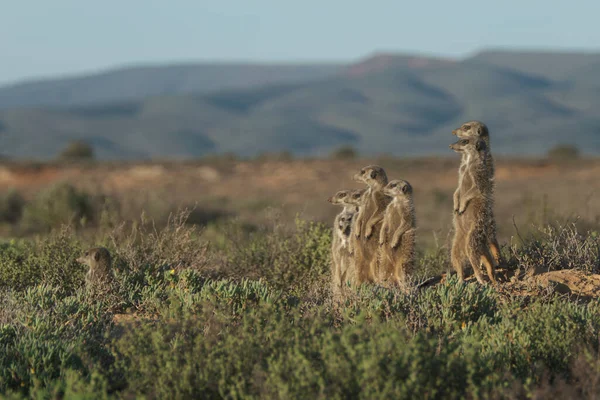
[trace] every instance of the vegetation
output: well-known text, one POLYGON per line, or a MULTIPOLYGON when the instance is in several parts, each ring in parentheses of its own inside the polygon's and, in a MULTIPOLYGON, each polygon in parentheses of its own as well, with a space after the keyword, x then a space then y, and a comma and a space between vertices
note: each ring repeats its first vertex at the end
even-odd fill
POLYGON ((352 160, 356 158, 357 158, 358 154, 357 150, 352 146, 342 146, 334 150, 331 154, 331 158, 343 160, 352 160))
POLYGON ((84 141, 71 141, 60 154, 59 159, 67 161, 80 160, 90 160, 94 159, 94 152, 93 147, 84 141))
POLYGON ((18 222, 21 218, 25 201, 19 192, 13 189, 4 194, 0 196, 0 221, 2 222, 14 224, 18 222))
MULTIPOLYGON (((593 398, 600 378, 600 300, 577 301, 546 289, 543 295, 519 296, 477 284, 459 283, 454 279, 410 293, 368 285, 358 289, 336 307, 329 294, 330 228, 298 219, 294 227, 285 226, 276 219, 252 233, 233 223, 221 226, 225 243, 210 247, 200 226, 186 224, 188 211, 172 216, 162 229, 144 217, 134 223, 120 225, 90 243, 66 226, 40 238, 12 241, 0 248, 0 394, 12 398, 100 397, 195 398, 519 398, 536 397, 593 398), (114 258, 115 284, 105 293, 84 290, 84 268, 73 260, 91 244, 108 246, 114 258)), ((574 225, 547 227, 542 234, 527 236, 504 253, 512 270, 530 270, 545 262, 552 269, 572 268, 598 273, 598 235, 594 232, 578 232, 574 225)), ((420 280, 440 272, 447 267, 447 253, 438 249, 419 256, 420 280)))
POLYGON ((579 158, 579 150, 576 146, 572 145, 568 145, 562 144, 564 145, 558 145, 552 148, 548 152, 548 156, 550 159, 562 161, 570 161, 575 160, 579 158))
POLYGON ((39 193, 34 200, 24 206, 22 218, 22 224, 28 229, 43 231, 62 224, 75 223, 84 223, 93 217, 93 213, 91 200, 87 193, 81 192, 71 185, 67 183, 59 183, 39 193))

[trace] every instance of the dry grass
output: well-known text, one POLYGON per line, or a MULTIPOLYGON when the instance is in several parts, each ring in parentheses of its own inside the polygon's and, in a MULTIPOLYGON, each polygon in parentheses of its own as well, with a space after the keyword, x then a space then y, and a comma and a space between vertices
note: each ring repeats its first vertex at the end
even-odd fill
MULTIPOLYGON (((204 225, 214 220, 236 218, 245 224, 257 226, 266 223, 269 207, 281 209, 283 220, 291 224, 298 212, 305 218, 330 223, 338 209, 326 203, 326 198, 339 189, 361 187, 350 178, 355 171, 367 164, 378 163, 386 169, 390 178, 403 178, 413 183, 419 228, 419 246, 446 245, 451 225, 451 201, 457 178, 458 157, 447 158, 331 160, 261 161, 226 161, 218 160, 172 163, 16 164, 0 165, 0 193, 15 188, 27 199, 33 198, 37 192, 57 182, 69 182, 93 195, 101 194, 118 201, 118 220, 135 220, 143 211, 160 224, 165 224, 172 211, 184 207, 196 207, 189 219, 204 225)), ((600 221, 600 197, 594 195, 600 187, 597 177, 600 172, 600 160, 593 159, 567 163, 538 160, 512 160, 499 158, 496 164, 496 214, 501 242, 508 243, 515 234, 513 219, 522 231, 530 230, 532 224, 543 226, 552 222, 579 219, 578 225, 594 229, 600 221)))

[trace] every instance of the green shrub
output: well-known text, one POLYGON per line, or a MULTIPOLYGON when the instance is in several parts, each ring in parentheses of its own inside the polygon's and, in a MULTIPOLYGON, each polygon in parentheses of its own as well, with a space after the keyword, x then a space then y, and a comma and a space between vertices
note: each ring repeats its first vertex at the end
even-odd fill
POLYGON ((25 202, 22 196, 15 190, 11 190, 0 197, 0 222, 5 222, 13 224, 17 223, 21 218, 25 202))
POLYGON ((78 371, 79 375, 89 373, 88 365, 107 365, 111 357, 106 350, 104 342, 104 333, 111 323, 111 315, 103 312, 101 303, 88 303, 82 295, 65 297, 59 288, 44 285, 32 288, 18 298, 19 312, 18 321, 0 326, 0 394, 10 390, 17 391, 25 395, 33 387, 50 387, 68 371, 78 371))
POLYGON ((318 282, 322 282, 328 278, 330 270, 331 229, 322 223, 308 222, 297 219, 295 229, 291 232, 286 231, 284 227, 276 222, 269 228, 264 228, 257 232, 250 233, 248 239, 232 238, 227 270, 232 274, 253 279, 263 278, 273 286, 302 292, 318 282))
POLYGON ((74 260, 81 254, 81 247, 73 237, 70 229, 66 228, 50 235, 37 243, 13 242, 0 246, 0 289, 9 288, 15 291, 21 291, 29 287, 44 283, 59 287, 66 293, 73 293, 75 289, 83 285, 85 267, 74 260))
POLYGON ((74 140, 69 143, 59 155, 59 159, 67 161, 78 160, 90 160, 94 159, 94 152, 93 147, 84 141, 78 140, 74 140))
POLYGON ((536 233, 526 237, 520 245, 514 244, 511 249, 511 258, 510 263, 516 268, 521 268, 525 270, 539 270, 546 271, 566 269, 578 269, 590 273, 600 273, 600 244, 596 232, 579 233, 576 225, 572 223, 565 225, 549 225, 544 228, 540 228, 536 233))
POLYGON ((547 157, 553 160, 562 161, 566 161, 575 160, 579 158, 579 150, 576 146, 572 145, 564 144, 559 144, 548 150, 547 157))
POLYGON ((66 183, 61 183, 53 186, 46 190, 41 192, 29 203, 24 208, 22 222, 25 228, 31 230, 35 230, 48 231, 63 224, 84 224, 93 220, 94 214, 91 198, 87 193, 80 191, 71 185, 66 183))
POLYGON ((357 158, 358 156, 358 151, 352 146, 346 145, 338 148, 331 153, 330 157, 334 159, 341 160, 353 160, 357 158))
MULTIPOLYGON (((159 230, 146 220, 127 228, 124 224, 103 240, 115 257, 116 286, 106 293, 90 293, 83 288, 84 267, 73 262, 83 246, 67 227, 38 241, 13 241, 0 247, 0 397, 26 398, 201 398, 529 398, 558 393, 572 399, 595 395, 600 380, 600 301, 577 301, 551 294, 542 298, 499 295, 494 288, 451 278, 435 286, 407 292, 366 284, 351 293, 341 304, 332 303, 329 294, 329 253, 331 230, 323 225, 298 220, 294 229, 287 230, 280 224, 230 240, 223 253, 210 254, 195 226, 186 225, 186 211, 159 230), (127 317, 113 322, 113 311, 128 311, 127 317)), ((546 262, 556 268, 570 267, 593 270, 594 247, 588 241, 593 235, 580 235, 570 226, 536 237, 537 256, 532 255, 532 242, 527 241, 512 253, 529 256, 518 262, 546 262)), ((420 256, 419 267, 431 272, 448 261, 442 249, 420 256)))

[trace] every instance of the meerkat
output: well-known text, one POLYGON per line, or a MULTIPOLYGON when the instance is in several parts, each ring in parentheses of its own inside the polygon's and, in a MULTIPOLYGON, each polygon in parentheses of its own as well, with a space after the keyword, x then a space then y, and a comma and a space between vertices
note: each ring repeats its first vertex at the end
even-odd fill
POLYGON ((383 192, 383 188, 387 185, 388 181, 387 175, 382 167, 374 165, 370 165, 361 169, 360 172, 354 175, 354 180, 366 184, 368 187, 361 198, 361 206, 353 224, 353 233, 358 242, 354 250, 354 256, 357 272, 357 279, 358 283, 369 282, 375 282, 378 271, 379 263, 379 251, 378 240, 385 210, 391 200, 392 199, 383 192))
POLYGON ((392 180, 384 187, 383 192, 392 198, 386 209, 380 233, 379 242, 381 257, 381 270, 383 271, 385 280, 391 280, 401 286, 406 287, 413 272, 415 255, 415 244, 416 218, 413 197, 413 189, 409 182, 402 180, 392 180))
POLYGON ((362 194, 365 190, 343 190, 338 192, 327 200, 332 204, 344 206, 342 212, 337 215, 334 220, 332 244, 332 268, 331 272, 332 280, 332 289, 335 296, 339 296, 344 287, 347 282, 355 284, 355 276, 353 254, 354 237, 351 233, 353 220, 358 212, 362 194))
POLYGON ((111 256, 108 250, 105 247, 89 248, 80 258, 79 256, 76 261, 89 267, 86 277, 86 287, 94 286, 98 284, 109 283, 113 277, 113 272, 111 266, 111 256))
POLYGON ((332 254, 336 254, 337 261, 335 274, 332 282, 334 294, 341 294, 349 282, 352 286, 355 281, 355 273, 353 255, 350 245, 352 222, 357 213, 350 211, 342 211, 336 219, 335 235, 338 237, 336 249, 332 247, 332 254))
MULTIPOLYGON (((464 123, 458 128, 452 131, 452 134, 456 136, 460 139, 466 139, 471 138, 482 139, 486 145, 488 154, 486 159, 485 168, 488 177, 477 183, 481 185, 480 190, 485 194, 488 199, 488 203, 489 209, 488 213, 489 219, 487 223, 487 229, 488 245, 493 256, 497 263, 502 263, 502 258, 500 248, 497 238, 497 228, 493 210, 494 202, 494 180, 495 170, 493 157, 491 153, 489 130, 485 124, 476 120, 464 123)), ((455 192, 454 199, 454 205, 456 210, 458 193, 455 192)), ((461 163, 461 169, 465 167, 461 163)))
POLYGON ((476 277, 480 283, 484 283, 483 277, 480 270, 481 265, 485 266, 489 278, 492 283, 496 284, 495 273, 496 262, 490 253, 488 245, 487 226, 489 219, 489 211, 488 198, 481 189, 482 185, 478 182, 488 178, 486 167, 486 159, 488 155, 487 147, 484 140, 473 138, 463 139, 449 146, 456 152, 463 153, 463 157, 466 161, 459 171, 459 197, 457 206, 455 206, 454 221, 455 230, 451 253, 451 262, 460 280, 464 279, 464 267, 465 261, 469 261, 476 277))

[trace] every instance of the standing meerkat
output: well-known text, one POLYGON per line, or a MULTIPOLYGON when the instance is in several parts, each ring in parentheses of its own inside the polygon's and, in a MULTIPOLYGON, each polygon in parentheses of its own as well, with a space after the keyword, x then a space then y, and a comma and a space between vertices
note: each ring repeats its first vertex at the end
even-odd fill
POLYGON ((379 248, 378 244, 379 234, 382 223, 385 210, 391 199, 382 191, 388 182, 387 175, 382 167, 374 165, 370 165, 361 169, 360 172, 354 175, 354 181, 365 183, 368 187, 361 198, 361 206, 354 223, 353 228, 354 235, 358 240, 354 253, 357 272, 357 279, 359 284, 365 282, 374 282, 378 272, 379 260, 379 248))
POLYGON ((481 139, 472 138, 462 139, 449 146, 455 151, 463 154, 464 161, 459 172, 459 197, 458 204, 455 208, 454 221, 455 232, 451 252, 451 262, 460 280, 464 280, 464 264, 468 260, 472 266, 475 276, 480 283, 484 283, 483 277, 480 270, 481 265, 485 266, 488 276, 492 283, 496 283, 495 274, 496 262, 490 253, 488 245, 487 226, 489 219, 489 211, 488 198, 481 190, 482 185, 480 181, 487 179, 486 160, 488 153, 486 143, 481 139))
POLYGON ((94 286, 98 284, 109 283, 113 277, 113 272, 111 266, 112 261, 109 251, 103 247, 89 248, 81 257, 77 258, 76 261, 89 267, 86 277, 86 286, 94 286))
POLYGON ((409 182, 402 180, 392 180, 384 187, 383 192, 392 198, 386 209, 380 233, 379 241, 381 256, 382 269, 385 280, 391 280, 403 287, 407 286, 414 269, 415 250, 416 218, 413 197, 413 189, 409 182))
POLYGON ((351 232, 353 221, 359 209, 361 196, 364 190, 343 190, 338 192, 327 200, 332 204, 344 206, 343 210, 334 218, 332 245, 332 289, 335 296, 339 296, 343 290, 345 285, 349 280, 351 284, 355 284, 355 272, 353 256, 353 246, 355 243, 355 239, 351 232))
MULTIPOLYGON (((499 244, 497 240, 497 228, 493 210, 494 204, 494 180, 495 170, 493 157, 491 153, 489 130, 485 124, 475 120, 464 123, 458 128, 451 132, 460 139, 468 139, 470 138, 481 139, 485 142, 487 149, 487 156, 485 164, 485 168, 488 179, 483 179, 477 183, 481 185, 480 189, 488 199, 488 207, 489 205, 487 228, 488 245, 493 256, 498 264, 502 262, 502 258, 499 244)), ((457 194, 455 191, 455 209, 457 209, 457 194)), ((461 169, 464 167, 461 163, 461 169)))

